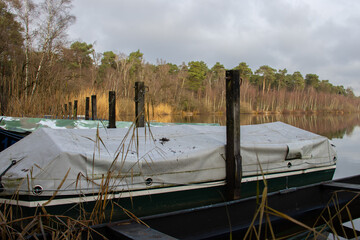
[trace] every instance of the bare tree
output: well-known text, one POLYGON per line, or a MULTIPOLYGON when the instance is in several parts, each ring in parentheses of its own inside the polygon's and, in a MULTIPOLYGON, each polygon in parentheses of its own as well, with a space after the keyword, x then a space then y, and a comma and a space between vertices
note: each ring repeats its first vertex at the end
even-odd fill
POLYGON ((71 6, 71 0, 45 0, 40 4, 40 8, 43 15, 43 21, 40 22, 39 29, 39 34, 40 38, 39 40, 41 52, 40 60, 38 65, 34 82, 31 95, 33 96, 35 92, 39 79, 46 55, 46 53, 53 54, 54 46, 62 40, 66 35, 66 31, 69 26, 75 21, 75 17, 70 14, 71 6))
POLYGON ((36 4, 31 0, 10 0, 9 2, 13 7, 16 13, 18 18, 23 26, 24 30, 25 46, 25 77, 24 81, 25 97, 26 99, 28 93, 27 89, 29 85, 29 74, 30 54, 30 50, 32 43, 31 39, 33 35, 33 33, 30 28, 30 25, 33 21, 34 17, 36 14, 36 4))

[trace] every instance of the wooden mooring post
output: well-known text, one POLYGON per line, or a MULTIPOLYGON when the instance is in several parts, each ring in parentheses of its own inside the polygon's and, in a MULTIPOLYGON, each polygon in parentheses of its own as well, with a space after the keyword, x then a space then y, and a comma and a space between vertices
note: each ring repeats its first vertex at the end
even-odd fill
POLYGON ((145 89, 144 82, 135 82, 135 111, 136 123, 136 127, 144 127, 145 125, 145 119, 144 115, 145 105, 145 89))
POLYGON ((96 120, 97 118, 97 108, 96 99, 96 95, 92 95, 91 97, 91 101, 92 115, 92 120, 96 120))
POLYGON ((68 114, 67 108, 67 104, 64 104, 64 113, 63 118, 66 118, 67 112, 68 114))
POLYGON ((108 128, 116 128, 116 98, 115 91, 109 91, 109 123, 108 128))
POLYGON ((89 112, 90 102, 90 98, 88 97, 86 97, 85 106, 85 120, 89 120, 89 112))
POLYGON ((68 103, 69 109, 69 119, 72 119, 72 102, 70 102, 68 103))
POLYGON ((238 70, 227 70, 226 73, 226 142, 226 196, 227 200, 232 200, 240 196, 240 187, 242 175, 242 161, 240 153, 240 75, 238 70))
POLYGON ((74 100, 74 106, 73 117, 76 121, 77 120, 77 116, 78 104, 78 100, 74 100))

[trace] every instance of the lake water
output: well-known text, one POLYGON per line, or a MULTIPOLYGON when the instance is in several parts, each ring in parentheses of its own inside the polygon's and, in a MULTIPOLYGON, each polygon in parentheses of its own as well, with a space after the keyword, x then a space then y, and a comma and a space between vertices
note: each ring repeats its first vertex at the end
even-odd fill
POLYGON ((348 176, 360 174, 360 127, 358 124, 351 132, 347 133, 341 138, 333 138, 332 140, 336 147, 338 155, 338 161, 336 170, 334 178, 340 178, 348 176))

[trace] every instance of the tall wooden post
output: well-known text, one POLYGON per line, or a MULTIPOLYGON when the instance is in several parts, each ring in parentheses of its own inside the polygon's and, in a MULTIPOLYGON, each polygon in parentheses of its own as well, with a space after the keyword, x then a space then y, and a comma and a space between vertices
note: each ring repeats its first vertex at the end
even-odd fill
POLYGON ((67 108, 67 104, 64 104, 64 117, 62 118, 66 118, 67 112, 68 114, 67 108))
POLYGON ((89 120, 89 109, 90 105, 89 107, 90 103, 90 98, 88 97, 86 97, 85 110, 85 120, 89 120))
POLYGON ((242 175, 242 170, 240 150, 240 76, 238 70, 227 70, 226 73, 226 141, 227 139, 226 147, 226 194, 227 200, 232 200, 240 196, 240 187, 242 175))
POLYGON ((116 98, 115 91, 109 91, 109 123, 108 128, 116 128, 116 120, 115 122, 116 115, 115 110, 116 112, 116 98))
POLYGON ((72 102, 70 102, 68 103, 69 107, 69 119, 72 119, 72 102))
POLYGON ((135 82, 135 111, 136 123, 136 127, 144 127, 145 125, 145 119, 144 115, 145 105, 144 101, 145 97, 145 89, 144 82, 135 82))
POLYGON ((73 113, 74 116, 75 121, 77 118, 78 102, 78 100, 74 100, 74 115, 73 113))
POLYGON ((91 101, 92 115, 92 120, 96 120, 97 118, 97 110, 96 99, 96 95, 92 95, 91 97, 91 101))

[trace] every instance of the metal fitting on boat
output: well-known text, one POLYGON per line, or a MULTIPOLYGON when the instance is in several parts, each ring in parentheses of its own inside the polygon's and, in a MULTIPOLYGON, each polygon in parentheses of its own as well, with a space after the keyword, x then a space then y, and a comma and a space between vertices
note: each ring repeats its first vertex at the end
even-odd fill
POLYGON ((145 181, 146 185, 148 186, 152 185, 153 181, 152 178, 147 178, 145 181))
POLYGON ((32 192, 33 192, 34 195, 40 195, 43 191, 43 187, 39 185, 35 185, 32 192))
POLYGON ((0 192, 3 192, 5 190, 4 187, 4 186, 1 181, 3 176, 4 176, 9 169, 17 163, 17 162, 16 160, 12 160, 10 165, 6 168, 4 172, 0 174, 0 192))

